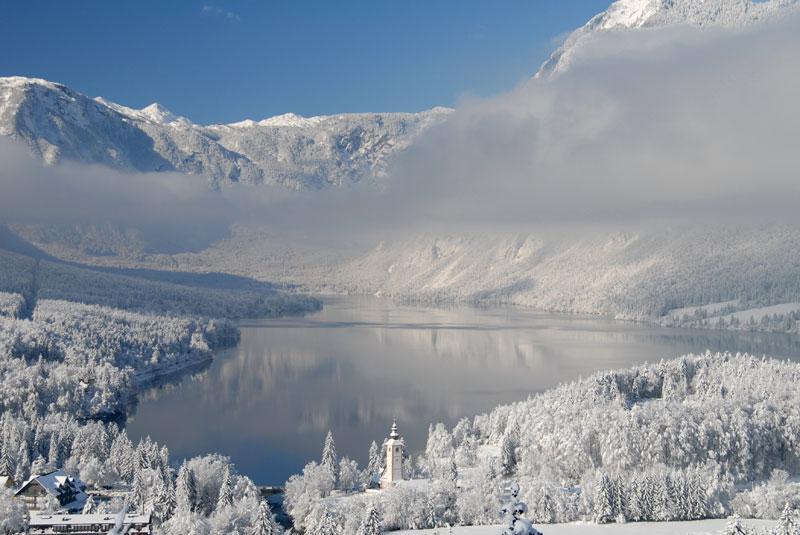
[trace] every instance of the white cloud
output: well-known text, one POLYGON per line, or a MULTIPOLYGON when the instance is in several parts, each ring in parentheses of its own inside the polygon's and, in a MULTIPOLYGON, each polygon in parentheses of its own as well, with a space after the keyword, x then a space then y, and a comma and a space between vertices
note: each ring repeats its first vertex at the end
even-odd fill
POLYGON ((219 7, 211 5, 203 5, 201 9, 201 14, 208 16, 212 16, 221 18, 232 21, 240 21, 241 17, 236 13, 232 11, 229 11, 219 7))
POLYGON ((794 217, 800 202, 800 152, 796 149, 800 134, 800 61, 800 18, 738 30, 700 30, 686 27, 623 32, 598 36, 567 73, 553 81, 527 81, 509 93, 489 99, 464 102, 449 122, 424 137, 402 158, 394 172, 390 206, 400 208, 410 219, 461 225, 472 222, 481 224, 643 221, 654 218, 794 217))

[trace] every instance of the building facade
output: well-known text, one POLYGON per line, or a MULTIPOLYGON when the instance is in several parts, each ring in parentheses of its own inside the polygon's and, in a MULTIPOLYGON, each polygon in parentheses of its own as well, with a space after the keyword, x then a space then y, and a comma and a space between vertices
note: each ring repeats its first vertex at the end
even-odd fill
POLYGON ((123 528, 115 533, 130 535, 149 535, 151 531, 151 515, 126 514, 122 516, 110 514, 80 514, 68 515, 54 514, 52 515, 35 515, 31 517, 29 533, 37 535, 88 535, 107 534, 119 524, 123 528))

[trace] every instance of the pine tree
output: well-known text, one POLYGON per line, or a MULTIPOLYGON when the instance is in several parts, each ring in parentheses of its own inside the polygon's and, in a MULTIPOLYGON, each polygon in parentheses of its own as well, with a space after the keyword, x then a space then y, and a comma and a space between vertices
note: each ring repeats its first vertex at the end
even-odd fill
POLYGON ((234 502, 233 491, 233 483, 229 467, 226 467, 225 470, 223 480, 221 484, 218 498, 216 506, 217 509, 221 509, 225 507, 232 506, 234 502))
POLYGON ((604 473, 597 484, 593 506, 595 523, 602 524, 612 522, 615 517, 614 505, 616 501, 614 495, 612 482, 604 473))
POLYGON ((426 505, 425 516, 427 527, 432 528, 438 528, 439 522, 439 517, 436 504, 433 493, 429 493, 426 500, 426 505))
POLYGON ((368 477, 367 484, 368 487, 372 487, 376 486, 382 471, 382 461, 380 451, 375 441, 372 441, 369 450, 367 472, 368 477))
POLYGON ((334 476, 334 480, 336 480, 337 463, 338 465, 335 442, 331 431, 329 429, 324 444, 321 461, 321 465, 329 470, 334 476))
POLYGON ((654 478, 653 499, 653 508, 652 519, 658 521, 667 521, 671 519, 673 514, 672 505, 670 498, 670 482, 667 477, 654 478))
POLYGON ((373 503, 370 503, 367 508, 365 516, 361 526, 360 535, 381 535, 381 520, 379 512, 373 503))
POLYGON ((790 508, 788 503, 786 503, 778 522, 776 529, 777 535, 800 535, 800 526, 796 519, 796 513, 790 508))
POLYGON ((197 491, 195 478, 192 469, 184 462, 179 471, 175 491, 177 508, 183 511, 192 512, 196 509, 197 503, 197 491))
POLYGON ((548 489, 544 489, 537 505, 537 509, 538 517, 537 521, 545 523, 553 523, 555 519, 555 513, 553 505, 553 501, 549 493, 548 489))
POLYGON ((134 476, 131 492, 132 498, 137 510, 140 514, 145 514, 145 506, 147 505, 149 493, 144 483, 144 480, 142 476, 142 470, 137 470, 134 476))
POLYGON ((29 476, 30 460, 29 452, 26 444, 21 442, 17 458, 16 469, 14 477, 15 481, 22 482, 26 480, 29 476))
POLYGON ((277 535, 279 530, 269 506, 266 500, 261 500, 259 506, 255 524, 252 530, 252 535, 277 535))
POLYGON ((14 474, 13 466, 10 458, 9 451, 9 447, 4 447, 2 453, 0 456, 0 476, 5 476, 13 478, 14 474))
POLYGON ((451 456, 449 462, 447 472, 447 481, 451 487, 456 488, 458 480, 458 471, 454 456, 451 456))
POLYGON ((49 446, 48 451, 48 463, 52 469, 57 469, 61 464, 59 442, 54 432, 50 438, 49 446))
POLYGON ((513 475, 516 470, 517 461, 516 456, 516 442, 510 434, 506 434, 503 438, 501 446, 501 461, 502 475, 507 477, 513 475))
POLYGON ((316 535, 340 535, 340 529, 338 524, 334 515, 327 507, 323 512, 318 526, 315 532, 316 535))
POLYGON ((167 479, 159 479, 154 495, 153 510, 156 517, 163 523, 172 517, 176 508, 176 503, 175 490, 171 480, 167 479))
POLYGON ((134 472, 136 468, 136 453, 132 443, 125 432, 118 435, 112 443, 109 456, 110 461, 120 477, 124 481, 131 481, 134 476, 134 472))
POLYGON ((701 483, 701 475, 696 471, 691 474, 688 483, 688 519, 699 519, 706 518, 709 512, 707 495, 701 483))
POLYGON ((627 513, 627 495, 625 483, 621 475, 617 475, 614 484, 614 492, 615 498, 614 511, 616 520, 625 522, 628 518, 627 513))
POLYGON ((96 503, 93 496, 89 495, 82 509, 82 514, 93 514, 96 510, 96 503))

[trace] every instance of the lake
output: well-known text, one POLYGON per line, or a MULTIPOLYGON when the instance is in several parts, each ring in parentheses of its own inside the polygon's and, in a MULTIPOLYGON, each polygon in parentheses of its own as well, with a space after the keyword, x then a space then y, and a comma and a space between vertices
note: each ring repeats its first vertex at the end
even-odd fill
POLYGON ((172 384, 144 391, 134 415, 128 420, 127 429, 133 440, 147 435, 168 446, 176 459, 217 451, 232 458, 239 471, 260 484, 281 484, 310 460, 319 458, 325 434, 332 429, 339 453, 365 463, 371 440, 381 443, 395 417, 412 454, 424 448, 429 423, 444 422, 451 426, 460 418, 485 412, 497 405, 526 399, 530 395, 596 371, 667 359, 691 352, 728 350, 800 359, 800 339, 790 335, 674 329, 588 317, 542 313, 518 307, 475 308, 465 307, 441 308, 400 305, 376 298, 340 297, 326 299, 323 310, 307 317, 256 320, 241 322, 241 343, 235 348, 219 353, 208 369, 172 384))

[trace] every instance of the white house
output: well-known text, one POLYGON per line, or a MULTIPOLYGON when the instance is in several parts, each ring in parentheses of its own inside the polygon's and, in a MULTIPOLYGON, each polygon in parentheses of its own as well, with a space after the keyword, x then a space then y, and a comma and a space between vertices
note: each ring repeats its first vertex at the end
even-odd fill
POLYGON ((399 434, 396 421, 394 420, 389 437, 384 443, 386 458, 385 468, 380 480, 381 488, 387 488, 392 486, 397 482, 403 480, 403 459, 405 448, 405 444, 403 439, 399 434))

